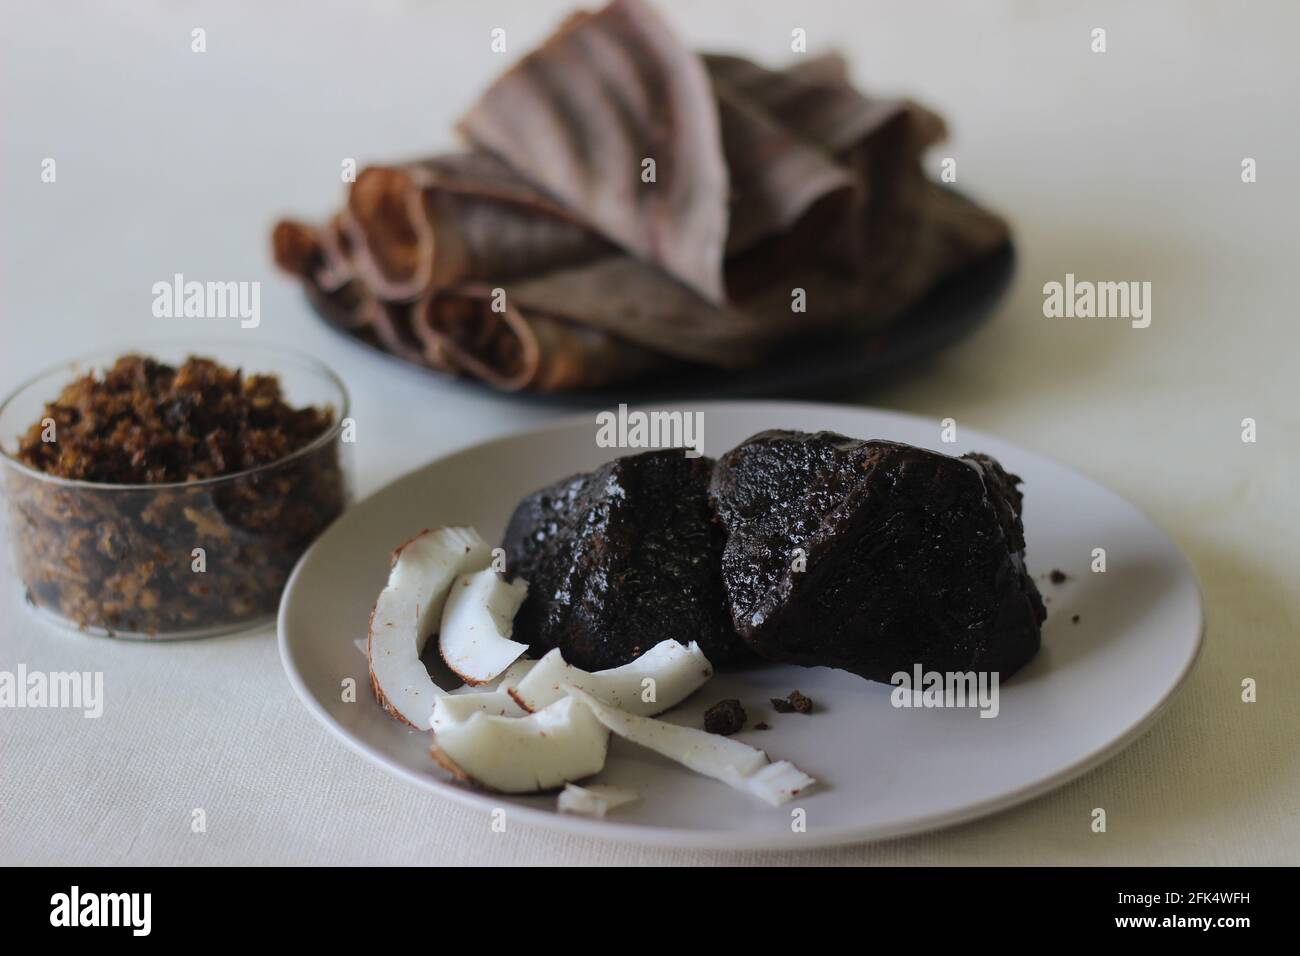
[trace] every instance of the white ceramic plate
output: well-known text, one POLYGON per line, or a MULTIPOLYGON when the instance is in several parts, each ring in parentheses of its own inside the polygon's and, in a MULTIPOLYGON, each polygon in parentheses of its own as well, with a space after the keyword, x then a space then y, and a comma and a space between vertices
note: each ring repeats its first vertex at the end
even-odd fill
POLYGON ((511 819, 587 835, 677 846, 733 848, 797 847, 866 841, 938 828, 992 813, 1046 792, 1112 756, 1146 730, 1191 672, 1202 640, 1202 606, 1190 565, 1168 538, 1133 506, 1077 472, 997 439, 962 429, 957 444, 943 445, 937 422, 875 410, 797 403, 731 402, 691 405, 704 414, 705 453, 716 455, 766 428, 829 429, 856 437, 894 439, 951 453, 987 451, 1024 479, 1028 564, 1049 601, 1043 648, 1035 660, 1001 687, 999 716, 986 720, 974 709, 896 709, 890 702, 892 688, 834 670, 769 665, 720 675, 672 715, 698 727, 702 710, 720 699, 738 696, 767 731, 745 730, 740 738, 797 764, 823 782, 788 806, 774 808, 615 738, 601 782, 630 786, 642 793, 642 801, 601 821, 557 814, 553 795, 518 798, 482 793, 450 781, 427 757, 428 735, 407 729, 386 715, 370 696, 365 661, 354 642, 364 634, 373 600, 385 581, 391 548, 424 528, 468 523, 496 542, 517 500, 537 488, 626 452, 597 447, 595 415, 481 444, 428 464, 353 507, 307 552, 287 585, 279 614, 279 640, 285 670, 303 703, 340 739, 396 776, 485 811, 503 806, 511 819), (797 688, 815 700, 812 716, 773 714, 767 700, 797 688), (357 680, 358 701, 345 704, 339 689, 348 676, 357 680), (1090 572, 1094 548, 1106 549, 1107 572, 1090 572), (806 832, 792 832, 793 808, 806 812, 806 832), (1070 575, 1062 586, 1046 582, 1054 567, 1070 575))

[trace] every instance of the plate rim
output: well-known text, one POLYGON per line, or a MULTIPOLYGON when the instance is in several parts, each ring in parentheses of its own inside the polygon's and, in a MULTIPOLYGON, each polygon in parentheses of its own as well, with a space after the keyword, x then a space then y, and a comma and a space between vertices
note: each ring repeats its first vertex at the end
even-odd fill
MULTIPOLYGON (((1016 807, 1058 788, 1108 761, 1148 732, 1187 685, 1201 658, 1206 630, 1204 592, 1193 563, 1167 532, 1137 505, 1083 471, 1023 445, 974 428, 976 439, 984 435, 1014 446, 1026 455, 1066 470, 1115 497, 1139 514, 1171 546, 1192 586, 1196 601, 1197 632, 1193 649, 1165 693, 1146 713, 1123 733, 1055 773, 1005 793, 952 810, 934 813, 890 825, 860 825, 797 833, 775 830, 771 833, 718 831, 652 826, 561 814, 528 806, 511 806, 512 818, 555 832, 643 846, 724 850, 794 850, 865 844, 946 829, 1016 807)), ((415 771, 357 739, 317 701, 299 672, 286 632, 290 596, 309 558, 335 529, 337 520, 304 552, 285 583, 276 617, 277 644, 282 669, 301 704, 334 736, 365 759, 409 783, 486 814, 491 792, 471 789, 415 771)), ((346 510, 356 509, 401 482, 437 464, 525 437, 591 424, 592 411, 568 415, 452 449, 392 479, 346 510)), ((710 407, 746 405, 780 406, 785 410, 849 412, 862 411, 910 423, 931 423, 925 416, 880 407, 778 399, 720 399, 707 401, 629 404, 629 409, 684 409, 707 412, 710 407)))

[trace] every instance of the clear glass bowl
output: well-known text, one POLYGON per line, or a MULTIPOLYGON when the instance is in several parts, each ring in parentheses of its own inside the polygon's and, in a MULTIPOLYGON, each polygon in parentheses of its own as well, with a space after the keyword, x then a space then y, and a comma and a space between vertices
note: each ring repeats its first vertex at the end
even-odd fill
POLYGON ((280 460, 238 473, 182 483, 121 485, 72 480, 43 473, 17 461, 18 439, 69 383, 89 372, 109 367, 125 351, 103 352, 52 368, 26 383, 0 405, 0 457, 13 569, 29 603, 42 613, 86 632, 121 638, 157 640, 211 636, 257 626, 274 618, 283 586, 302 552, 343 510, 350 498, 350 460, 340 436, 350 401, 342 381, 322 363, 288 349, 221 342, 185 342, 129 350, 176 366, 193 354, 251 374, 276 375, 289 405, 327 407, 334 413, 331 426, 309 444, 280 460))

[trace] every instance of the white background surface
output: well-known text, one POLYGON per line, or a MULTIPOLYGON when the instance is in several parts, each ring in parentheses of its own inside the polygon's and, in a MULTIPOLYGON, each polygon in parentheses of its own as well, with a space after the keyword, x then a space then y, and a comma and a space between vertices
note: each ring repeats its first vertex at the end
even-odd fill
MULTIPOLYGON (((39 626, 6 587, 0 607, 0 669, 103 670, 107 707, 98 722, 67 711, 0 711, 0 863, 54 863, 1272 863, 1300 863, 1300 625, 1296 299, 1300 86, 1293 45, 1300 9, 1285 3, 839 3, 731 1, 663 4, 692 42, 784 62, 792 27, 807 29, 812 53, 836 44, 851 55, 858 80, 876 90, 907 91, 949 117, 954 139, 932 157, 956 156, 960 184, 1012 218, 1022 258, 1018 283, 994 322, 896 388, 863 392, 861 400, 967 424, 1059 458, 1113 487, 1153 515, 1190 555, 1204 584, 1208 645, 1188 689, 1150 734, 1103 768, 1030 805, 957 829, 885 844, 792 854, 668 852, 577 840, 523 828, 491 834, 486 817, 394 782, 328 737, 291 696, 269 631, 207 642, 149 646, 92 639, 39 626), (1043 318, 1041 285, 1069 272, 1086 279, 1152 281, 1155 318, 1145 331, 1118 320, 1043 318), (1259 703, 1240 703, 1242 678, 1259 680, 1259 703), (1090 53, 1090 30, 1108 29, 1108 53, 1090 53), (1259 442, 1241 443, 1241 419, 1258 420, 1259 442), (1108 833, 1090 832, 1092 808, 1107 809, 1108 833), (1255 157, 1260 181, 1243 185, 1239 164, 1255 157), (190 832, 193 809, 206 810, 207 833, 190 832)), ((89 5, 4 2, 0 50, 0 376, 5 392, 31 371, 104 346, 136 347, 162 335, 253 336, 310 350, 342 373, 352 389, 358 421, 357 488, 362 495, 444 451, 561 413, 458 389, 352 349, 322 329, 269 261, 267 234, 277 214, 323 217, 341 200, 340 161, 398 159, 450 145, 450 122, 506 60, 488 52, 488 30, 505 26, 513 55, 532 45, 567 9, 567 3, 148 3, 89 5), (246 332, 217 320, 154 320, 150 285, 178 271, 197 279, 262 280, 262 327, 246 332), (207 29, 208 53, 190 53, 190 29, 207 29), (58 183, 40 183, 41 159, 57 159, 58 183)))

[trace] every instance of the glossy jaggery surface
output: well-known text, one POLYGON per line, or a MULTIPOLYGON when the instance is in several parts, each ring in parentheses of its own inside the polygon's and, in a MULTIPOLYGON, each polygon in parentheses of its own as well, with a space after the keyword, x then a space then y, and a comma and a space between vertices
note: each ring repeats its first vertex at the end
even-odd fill
POLYGON ((589 671, 628 663, 665 639, 697 643, 715 666, 749 655, 732 628, 724 597, 721 576, 722 533, 706 500, 713 460, 685 457, 681 450, 662 450, 621 458, 588 474, 571 477, 528 496, 515 509, 504 538, 508 575, 529 580, 529 593, 515 620, 513 639, 530 644, 534 656, 558 646, 566 661, 589 671))
POLYGON ((727 535, 721 564, 734 627, 762 657, 781 662, 842 668, 881 682, 918 664, 926 671, 995 671, 1006 678, 1036 654, 1046 610, 1025 565, 1018 480, 985 455, 951 457, 894 442, 854 440, 834 433, 761 432, 722 457, 712 479, 711 496, 727 535))

